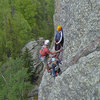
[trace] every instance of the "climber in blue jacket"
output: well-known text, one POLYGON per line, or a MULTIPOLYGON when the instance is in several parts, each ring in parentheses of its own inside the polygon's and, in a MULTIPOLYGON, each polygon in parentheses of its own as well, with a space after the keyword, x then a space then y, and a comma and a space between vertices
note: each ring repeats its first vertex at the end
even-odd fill
POLYGON ((61 25, 57 26, 57 31, 55 37, 54 44, 55 42, 55 49, 56 51, 60 49, 62 47, 63 47, 64 40, 63 31, 62 27, 60 26, 61 25))

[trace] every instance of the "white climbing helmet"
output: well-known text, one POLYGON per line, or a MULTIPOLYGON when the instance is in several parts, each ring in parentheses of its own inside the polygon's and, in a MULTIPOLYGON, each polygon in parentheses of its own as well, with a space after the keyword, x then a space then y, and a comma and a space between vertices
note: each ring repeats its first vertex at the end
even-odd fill
POLYGON ((49 40, 45 40, 44 44, 47 45, 49 45, 50 41, 49 40))

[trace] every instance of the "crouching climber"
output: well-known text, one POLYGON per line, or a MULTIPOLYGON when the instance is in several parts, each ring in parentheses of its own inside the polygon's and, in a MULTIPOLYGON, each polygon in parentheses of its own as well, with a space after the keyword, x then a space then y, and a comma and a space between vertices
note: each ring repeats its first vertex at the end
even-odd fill
POLYGON ((49 40, 45 40, 44 44, 40 50, 40 53, 39 51, 40 54, 39 53, 40 58, 40 59, 43 63, 48 72, 49 72, 48 59, 50 53, 52 55, 60 52, 64 49, 59 49, 61 50, 51 52, 49 49, 49 44, 50 44, 49 40))
POLYGON ((52 58, 51 61, 51 71, 52 69, 51 74, 52 74, 54 78, 59 74, 61 74, 61 71, 59 65, 61 62, 61 61, 55 58, 52 58))

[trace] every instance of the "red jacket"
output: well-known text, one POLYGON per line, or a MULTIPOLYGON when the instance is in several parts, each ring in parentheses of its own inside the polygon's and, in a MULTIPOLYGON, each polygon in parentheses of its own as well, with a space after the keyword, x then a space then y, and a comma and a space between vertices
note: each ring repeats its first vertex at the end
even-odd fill
POLYGON ((43 56, 45 56, 50 53, 50 51, 47 47, 46 45, 43 45, 41 49, 40 50, 40 54, 43 56))

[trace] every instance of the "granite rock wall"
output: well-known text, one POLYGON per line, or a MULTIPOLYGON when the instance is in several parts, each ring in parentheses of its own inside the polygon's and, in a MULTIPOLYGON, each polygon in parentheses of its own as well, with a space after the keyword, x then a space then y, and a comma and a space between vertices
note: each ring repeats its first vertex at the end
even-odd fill
POLYGON ((39 88, 38 97, 39 100, 100 100, 100 0, 55 0, 55 8, 54 21, 55 31, 56 33, 56 28, 59 24, 60 25, 63 27, 64 37, 64 46, 65 50, 63 51, 63 55, 62 60, 66 62, 68 62, 60 66, 63 72, 60 76, 57 76, 55 80, 45 71, 44 75, 43 75, 41 83, 39 88), (78 57, 80 58, 74 63, 70 65, 68 65, 66 64, 76 59, 78 57), (82 55, 81 55, 84 50, 86 50, 84 54, 82 55), (88 47, 92 44, 93 44, 89 49, 88 47), (94 42, 98 39, 99 39, 96 43, 94 42), (88 48, 87 50, 85 49, 88 48))

